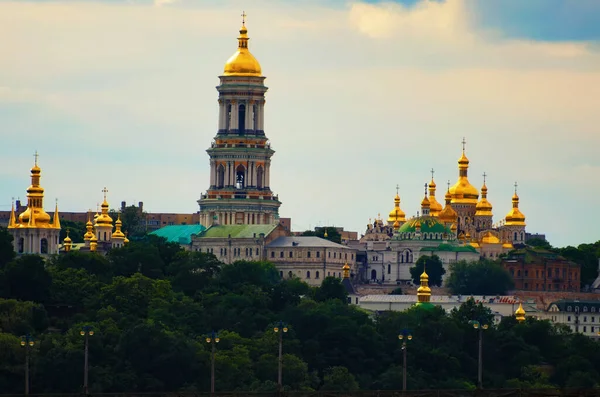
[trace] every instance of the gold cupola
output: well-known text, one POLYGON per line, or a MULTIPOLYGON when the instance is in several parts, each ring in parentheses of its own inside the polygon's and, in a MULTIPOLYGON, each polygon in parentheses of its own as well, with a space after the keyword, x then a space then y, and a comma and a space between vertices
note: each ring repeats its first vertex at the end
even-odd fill
POLYGON ((425 194, 423 199, 421 202, 421 212, 422 216, 429 216, 430 214, 430 208, 431 204, 427 196, 427 183, 425 183, 425 194))
POLYGON ((94 237, 93 225, 91 221, 91 210, 89 210, 88 213, 88 219, 86 225, 86 232, 83 237, 85 242, 87 242, 91 241, 92 237, 94 237))
POLYGON ((404 212, 400 209, 400 197, 398 191, 398 186, 397 188, 397 193, 394 199, 394 208, 389 214, 388 221, 387 219, 388 223, 389 224, 395 227, 396 223, 398 223, 398 227, 400 226, 400 222, 404 223, 406 221, 406 217, 404 212))
POLYGON ((110 227, 112 230, 113 223, 113 219, 108 215, 109 209, 109 205, 107 201, 106 194, 108 191, 105 187, 102 191, 104 194, 104 199, 101 205, 101 212, 95 220, 95 227, 110 227))
POLYGON ((512 198, 512 208, 506 216, 504 226, 526 226, 525 221, 525 216, 519 209, 519 197, 517 194, 517 183, 515 183, 515 190, 514 194, 512 198))
POLYGON ((125 235, 122 231, 121 229, 122 227, 122 222, 120 219, 120 214, 119 214, 116 222, 115 223, 115 228, 116 230, 112 233, 112 237, 118 239, 125 239, 125 235))
POLYGON ((469 161, 465 154, 465 146, 466 142, 463 137, 463 147, 462 154, 458 161, 459 177, 455 185, 454 185, 449 189, 452 197, 452 204, 470 204, 477 205, 479 194, 477 189, 472 185, 470 183, 468 179, 468 173, 469 161))
POLYGON ((48 228, 54 228, 53 224, 50 221, 50 215, 43 210, 44 189, 40 185, 41 170, 37 163, 38 155, 36 151, 34 165, 31 169, 31 184, 27 190, 27 209, 18 216, 18 223, 14 226, 25 227, 48 228))
POLYGON ((522 304, 520 301, 519 306, 515 312, 515 317, 517 321, 521 323, 521 322, 525 321, 526 312, 525 311, 522 306, 522 304))
POLYGON ((343 278, 346 279, 350 278, 350 269, 351 269, 347 262, 346 262, 344 266, 342 267, 343 273, 343 278))
POLYGON ((245 13, 242 13, 242 26, 239 31, 240 34, 238 38, 238 49, 227 61, 224 68, 223 76, 243 76, 260 77, 262 74, 261 66, 254 56, 249 52, 248 45, 249 38, 247 34, 247 29, 245 26, 245 13))
POLYGON ((489 216, 489 217, 493 216, 492 211, 492 205, 487 199, 487 195, 488 189, 485 181, 486 175, 484 172, 484 181, 483 185, 481 189, 481 198, 476 206, 476 211, 475 216, 489 216))
POLYGON ((442 210, 442 206, 437 200, 435 196, 436 192, 436 184, 433 177, 434 175, 434 171, 433 169, 431 170, 432 178, 428 186, 429 188, 430 215, 436 217, 439 215, 442 210))
MULTIPOLYGON (((452 224, 456 228, 455 224, 458 218, 458 214, 456 212, 452 207, 451 202, 452 197, 450 193, 448 188, 447 192, 445 196, 445 206, 439 214, 438 219, 444 224, 452 224)), ((449 186, 449 181, 448 184, 449 186)))
POLYGON ((430 302, 431 292, 431 290, 428 284, 428 282, 429 278, 424 268, 424 270, 420 277, 420 286, 417 290, 417 293, 418 303, 426 303, 430 302))
POLYGON ((13 200, 11 207, 11 211, 9 221, 7 228, 10 229, 17 227, 16 220, 14 204, 14 202, 13 200))
POLYGON ((66 232, 66 236, 63 241, 63 247, 65 252, 69 252, 71 250, 72 246, 72 240, 69 236, 69 229, 67 229, 66 232))

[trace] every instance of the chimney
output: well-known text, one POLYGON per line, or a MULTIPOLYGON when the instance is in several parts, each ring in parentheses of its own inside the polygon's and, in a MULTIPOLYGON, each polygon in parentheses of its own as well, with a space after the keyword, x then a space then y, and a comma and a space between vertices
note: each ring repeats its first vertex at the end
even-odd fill
POLYGON ((140 201, 138 204, 138 209, 141 214, 143 211, 143 202, 140 201))
POLYGON ((121 211, 124 211, 126 207, 126 201, 122 201, 121 204, 121 211))

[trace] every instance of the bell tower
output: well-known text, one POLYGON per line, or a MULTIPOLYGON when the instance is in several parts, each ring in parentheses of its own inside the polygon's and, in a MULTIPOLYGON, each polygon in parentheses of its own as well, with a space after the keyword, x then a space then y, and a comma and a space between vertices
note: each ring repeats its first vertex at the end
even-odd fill
POLYGON ((215 223, 223 225, 250 224, 272 224, 278 222, 278 210, 281 204, 270 188, 270 174, 271 158, 274 153, 264 131, 264 112, 266 87, 260 64, 249 51, 247 29, 245 25, 245 13, 243 13, 242 26, 239 32, 237 51, 226 62, 223 73, 219 78, 221 83, 217 87, 219 108, 218 129, 217 134, 207 152, 210 158, 210 185, 208 191, 198 200, 201 225, 208 227, 215 223))

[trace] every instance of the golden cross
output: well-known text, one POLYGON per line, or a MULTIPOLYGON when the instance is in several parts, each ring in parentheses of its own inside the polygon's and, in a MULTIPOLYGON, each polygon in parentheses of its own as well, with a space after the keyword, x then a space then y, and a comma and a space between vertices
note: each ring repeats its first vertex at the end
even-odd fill
POLYGON ((245 25, 245 19, 247 15, 244 10, 241 15, 242 17, 242 24, 245 25))
POLYGON ((106 202, 106 195, 108 192, 108 190, 105 186, 104 189, 102 191, 104 195, 104 199, 106 202))
POLYGON ((466 140, 464 136, 462 140, 462 149, 464 153, 465 150, 466 140))
POLYGON ((425 190, 425 196, 427 196, 427 188, 428 184, 426 183, 424 184, 425 190))
POLYGON ((34 164, 37 166, 39 154, 38 155, 37 149, 34 154, 35 162, 34 164))
POLYGON ((432 168, 430 172, 431 172, 432 177, 432 181, 434 178, 434 172, 435 172, 433 168, 432 168))

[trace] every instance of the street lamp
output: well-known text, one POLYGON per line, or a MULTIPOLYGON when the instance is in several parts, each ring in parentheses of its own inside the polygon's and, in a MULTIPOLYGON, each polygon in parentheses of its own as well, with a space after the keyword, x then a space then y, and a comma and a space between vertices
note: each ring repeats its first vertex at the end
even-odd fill
POLYGON ((215 365, 216 347, 216 343, 220 343, 220 339, 218 336, 213 330, 209 337, 206 338, 206 342, 211 344, 212 349, 211 352, 211 394, 212 396, 215 392, 215 365))
POLYGON ((21 336, 21 340, 20 345, 25 348, 25 395, 29 395, 29 369, 30 349, 35 345, 34 340, 32 336, 28 334, 21 336))
POLYGON ((482 354, 483 334, 483 330, 487 330, 490 326, 487 324, 483 324, 477 320, 472 320, 468 322, 475 328, 479 330, 478 341, 478 388, 482 390, 482 354))
POLYGON ((84 337, 84 370, 83 393, 87 396, 89 394, 88 385, 88 363, 89 341, 89 336, 94 336, 93 326, 86 325, 81 328, 80 335, 84 337))
POLYGON ((409 330, 403 329, 399 335, 398 334, 398 339, 402 341, 401 347, 403 354, 403 391, 407 391, 407 341, 409 341, 413 338, 409 330))
POLYGON ((279 344, 278 367, 278 391, 281 392, 282 388, 282 377, 283 359, 282 355, 283 339, 283 333, 287 333, 288 329, 287 324, 285 324, 280 320, 278 324, 274 329, 274 333, 279 333, 279 344))

